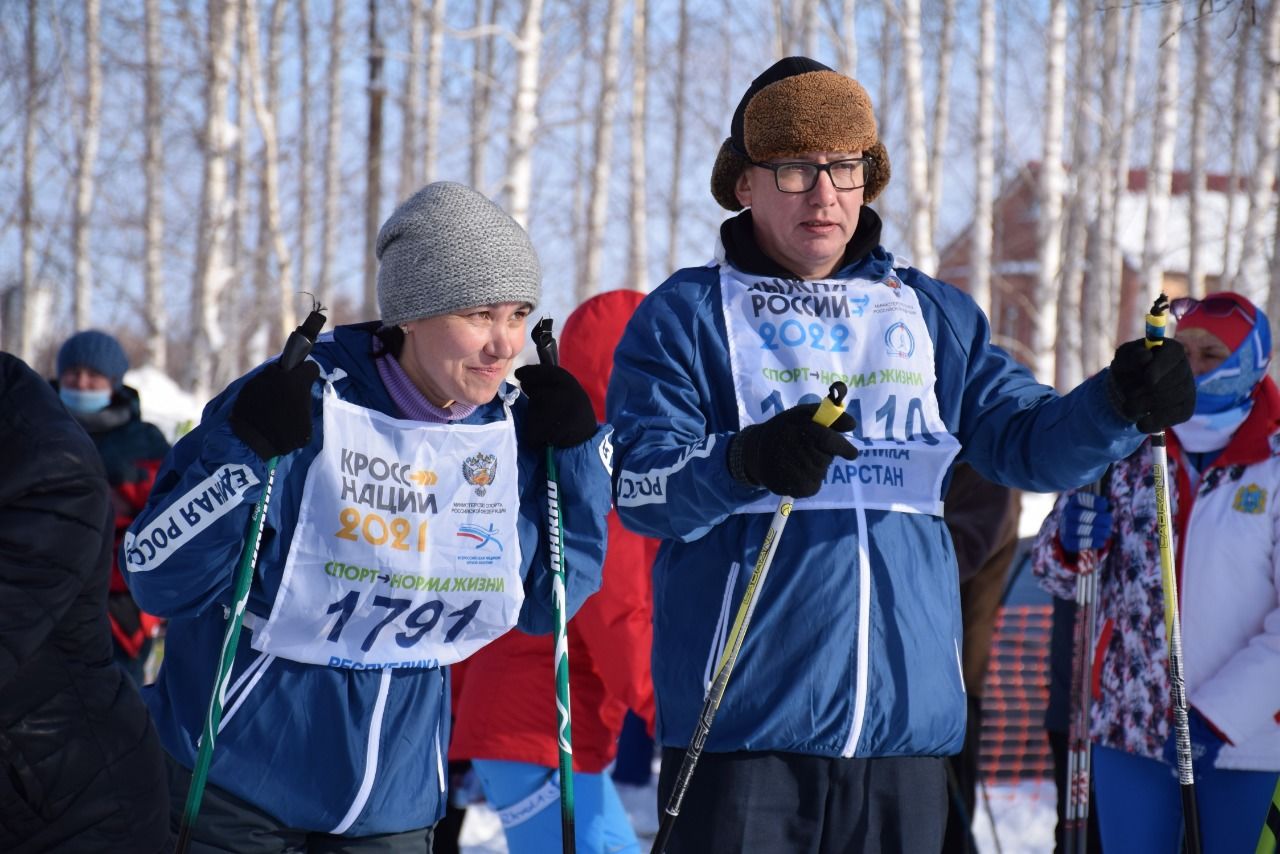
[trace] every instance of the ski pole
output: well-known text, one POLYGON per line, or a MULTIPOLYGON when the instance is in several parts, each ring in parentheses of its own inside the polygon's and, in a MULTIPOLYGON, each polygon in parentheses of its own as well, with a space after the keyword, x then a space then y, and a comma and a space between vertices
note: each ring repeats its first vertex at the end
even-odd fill
MULTIPOLYGON (((1157 517, 1157 528, 1164 607, 1164 618, 1169 655, 1169 674, 1175 731, 1178 775, 1181 792, 1185 850, 1190 854, 1199 854, 1201 846, 1191 750, 1187 699, 1183 664, 1178 592, 1173 549, 1166 438, 1163 430, 1150 435, 1157 517)), ((1155 301, 1146 318, 1146 347, 1151 348, 1163 345, 1168 298, 1162 293, 1155 301)))
MULTIPOLYGON (((655 854, 664 852, 682 803, 743 643, 747 629, 757 604, 760 592, 776 552, 776 547, 794 506, 795 498, 783 495, 760 547, 759 554, 734 620, 727 643, 718 663, 715 677, 707 691, 691 741, 683 759, 673 790, 664 809, 658 832, 651 850, 655 854)), ((823 399, 813 417, 814 422, 830 427, 844 411, 844 400, 847 390, 845 384, 837 381, 830 386, 828 396, 823 399)))
MULTIPOLYGON (((575 844, 571 720, 565 570, 562 543, 563 531, 559 500, 558 474, 553 447, 547 446, 546 453, 548 514, 548 534, 551 558, 555 631, 555 665, 557 720, 557 741, 559 758, 562 846, 564 854, 574 854, 575 844)), ((553 320, 545 316, 534 325, 532 335, 541 365, 558 365, 558 345, 552 333, 553 320)))
POLYGON ((1276 787, 1271 800, 1256 849, 1255 854, 1276 854, 1280 849, 1280 778, 1278 778, 1276 787))
MULTIPOLYGON (((237 647, 252 579, 255 571, 264 518, 269 505, 275 474, 280 456, 268 459, 265 485, 252 513, 250 525, 235 577, 233 596, 218 667, 182 818, 176 848, 177 854, 184 854, 190 845, 192 829, 197 818, 204 791, 216 735, 221 719, 227 686, 237 647)), ((277 361, 283 370, 291 370, 306 358, 325 322, 324 308, 317 303, 305 321, 290 334, 277 361)))
MULTIPOLYGON (((1067 777, 1066 820, 1064 830, 1064 850, 1070 854, 1083 854, 1087 851, 1091 777, 1090 707, 1091 703, 1091 662, 1095 640, 1094 629, 1097 600, 1099 565, 1097 549, 1085 549, 1079 554, 1072 664, 1072 703, 1069 730, 1069 747, 1067 777)), ((1109 469, 1101 480, 1089 486, 1088 491, 1095 495, 1103 495, 1109 475, 1109 469)))

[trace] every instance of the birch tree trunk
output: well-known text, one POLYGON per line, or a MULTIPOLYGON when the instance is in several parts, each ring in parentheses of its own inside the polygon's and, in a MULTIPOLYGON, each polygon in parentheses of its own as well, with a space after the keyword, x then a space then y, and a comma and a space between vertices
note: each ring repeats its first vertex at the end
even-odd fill
POLYGON ((379 316, 376 288, 377 261, 376 254, 376 240, 381 222, 382 111, 385 88, 382 74, 383 48, 377 25, 378 0, 369 0, 368 31, 369 48, 368 63, 368 89, 369 103, 366 162, 365 233, 363 297, 363 313, 366 318, 375 318, 379 316))
POLYGON ((928 170, 929 166, 923 98, 922 65, 920 37, 920 0, 902 0, 901 9, 902 65, 906 104, 906 125, 904 130, 908 143, 908 170, 910 213, 909 241, 913 265, 925 271, 934 271, 937 266, 933 243, 933 228, 928 170))
POLYGON ((630 224, 627 287, 644 292, 648 292, 648 275, 646 165, 647 73, 648 54, 647 31, 648 8, 646 0, 633 0, 632 29, 632 71, 631 110, 629 120, 630 162, 630 224))
MULTIPOLYGON (((934 228, 938 222, 943 191, 943 179, 947 166, 944 160, 949 151, 948 142, 950 98, 949 86, 954 49, 955 0, 943 0, 940 11, 941 21, 940 47, 936 58, 937 63, 933 125, 933 134, 929 165, 930 210, 929 217, 930 227, 934 228)), ((929 245, 933 246, 933 236, 931 232, 929 245)))
POLYGON ((969 293, 984 312, 992 312, 991 266, 994 235, 994 94, 996 31, 995 0, 980 0, 979 15, 979 40, 977 72, 978 98, 975 143, 975 210, 971 242, 972 248, 969 293))
POLYGON ((857 73, 856 11, 857 7, 856 0, 842 0, 840 23, 838 31, 840 66, 843 73, 856 79, 857 73))
POLYGON ((1071 156, 1074 190, 1069 197, 1055 340, 1055 387, 1066 390, 1073 388, 1083 380, 1085 375, 1081 317, 1086 246, 1093 205, 1097 195, 1094 180, 1095 170, 1090 166, 1097 161, 1092 146, 1095 107, 1092 102, 1095 90, 1092 60, 1095 55, 1094 40, 1094 23, 1091 18, 1092 0, 1077 0, 1077 30, 1079 37, 1076 51, 1071 156))
POLYGON ((1231 238, 1236 228, 1236 197, 1240 184, 1241 164, 1241 150, 1246 131, 1246 105, 1250 103, 1248 80, 1248 59, 1252 55, 1251 44, 1254 27, 1245 25, 1239 29, 1235 46, 1230 127, 1229 134, 1229 168, 1230 191, 1224 228, 1223 265, 1222 285, 1233 282, 1239 259, 1235 249, 1236 241, 1231 238))
POLYGON ((422 63, 425 22, 422 0, 409 0, 407 10, 409 20, 407 57, 404 76, 400 150, 397 198, 402 201, 408 199, 421 185, 419 132, 421 123, 421 102, 420 71, 422 63))
MULTIPOLYGON (((492 84, 494 73, 494 53, 492 36, 487 34, 476 35, 473 53, 473 74, 471 94, 471 129, 469 151, 469 178, 471 186, 482 191, 486 184, 485 174, 487 145, 489 141, 489 120, 492 98, 492 84)), ((474 0, 474 20, 476 30, 480 29, 486 22, 486 4, 488 7, 488 22, 490 30, 494 27, 499 9, 499 0, 474 0)))
POLYGON ((229 141, 232 131, 227 119, 228 97, 232 58, 238 25, 239 0, 209 0, 205 105, 204 158, 198 256, 192 302, 193 319, 192 352, 187 369, 188 385, 199 398, 207 398, 215 384, 220 384, 227 374, 226 338, 220 315, 221 297, 234 276, 229 260, 231 211, 227 190, 229 141))
POLYGON ((168 328, 162 267, 162 254, 164 242, 164 219, 162 189, 164 166, 163 120, 164 110, 161 100, 160 71, 163 60, 160 38, 159 0, 145 0, 144 9, 144 112, 145 144, 143 170, 145 187, 144 226, 144 320, 147 330, 147 362, 164 372, 168 368, 167 337, 168 328))
POLYGON ((37 0, 28 0, 25 40, 25 69, 26 73, 25 108, 22 162, 22 182, 20 222, 20 291, 16 331, 17 341, 12 350, 27 363, 34 361, 33 318, 38 288, 35 276, 34 182, 36 134, 39 109, 39 73, 37 27, 38 21, 37 0))
POLYGON ((1205 195, 1206 151, 1206 112, 1210 95, 1209 63, 1210 57, 1210 14, 1212 10, 1212 0, 1200 0, 1195 28, 1195 63, 1192 106, 1188 207, 1189 225, 1188 294, 1194 296, 1203 295, 1205 284, 1202 213, 1205 195))
POLYGON ((1116 172, 1113 185, 1115 218, 1112 223, 1113 231, 1109 240, 1111 255, 1109 266, 1115 282, 1113 312, 1116 324, 1115 341, 1123 341, 1132 339, 1137 319, 1124 313, 1131 310, 1136 301, 1132 285, 1124 281, 1124 260, 1119 238, 1120 220, 1120 201, 1128 191, 1134 123, 1133 119, 1136 96, 1136 73, 1138 64, 1141 33, 1141 8, 1135 4, 1129 7, 1126 28, 1127 42, 1121 100, 1118 116, 1119 132, 1116 148, 1116 172))
POLYGON ((1117 195, 1116 177, 1128 171, 1115 160, 1119 136, 1118 124, 1123 120, 1116 114, 1120 88, 1119 47, 1122 20, 1119 7, 1109 3, 1102 11, 1103 42, 1100 57, 1100 81, 1101 97, 1097 164, 1093 168, 1098 199, 1096 222, 1090 230, 1088 272, 1083 283, 1082 305, 1083 371, 1090 376, 1105 364, 1113 348, 1115 327, 1112 306, 1118 302, 1119 283, 1113 265, 1117 195))
POLYGON ((1032 319, 1030 349, 1033 360, 1032 372, 1043 381, 1056 375, 1051 365, 1054 348, 1051 338, 1057 331, 1058 289, 1060 282, 1062 210, 1065 179, 1062 162, 1062 140, 1064 124, 1066 9, 1065 0, 1050 0, 1048 32, 1046 36, 1045 97, 1041 172, 1039 176, 1040 217, 1038 223, 1038 270, 1032 319))
POLYGON ((262 141, 260 184, 259 236, 256 255, 257 304, 266 309, 261 320, 274 319, 274 324, 267 324, 267 352, 277 352, 282 348, 284 340, 297 324, 293 298, 292 261, 281 223, 279 188, 279 148, 276 127, 279 97, 280 41, 283 33, 284 0, 273 0, 271 11, 270 44, 267 65, 266 92, 264 98, 257 14, 251 9, 246 10, 246 40, 244 48, 247 55, 252 107, 262 141), (275 300, 268 300, 271 290, 268 242, 276 263, 275 300))
POLYGON ((541 49, 543 0, 525 0, 517 48, 517 71, 508 145, 508 212, 518 223, 527 229, 532 188, 532 160, 534 137, 537 125, 538 85, 541 49))
POLYGON ((439 141, 439 132, 442 95, 446 0, 433 0, 427 56, 427 79, 422 176, 424 184, 436 180, 439 141))
POLYGON ((682 207, 680 200, 680 189, 683 176, 683 157, 689 35, 688 0, 679 0, 678 11, 676 50, 676 63, 672 110, 672 129, 671 148, 672 166, 667 203, 667 254, 664 272, 668 274, 678 269, 680 224, 682 207))
MULTIPOLYGON (((1267 240, 1265 217, 1268 211, 1279 217, 1275 187, 1277 149, 1280 144, 1280 16, 1280 0, 1272 0, 1266 14, 1261 53, 1263 58, 1259 92, 1261 103, 1256 120, 1255 164, 1250 174, 1248 213, 1244 224, 1240 261, 1232 289, 1246 296, 1257 305, 1267 304, 1269 300, 1263 290, 1264 283, 1270 279, 1266 271, 1265 244, 1267 240)), ((1272 265, 1280 263, 1280 259, 1272 258, 1272 265)))
POLYGON ((610 175, 612 170, 614 123, 619 87, 619 57, 622 23, 622 0, 607 0, 604 46, 601 61, 601 90, 595 122, 594 154, 587 222, 585 256, 585 274, 578 280, 575 295, 579 303, 599 292, 604 239, 608 208, 610 175))
POLYGON ((94 173, 101 129, 102 74, 100 32, 100 8, 98 0, 84 0, 85 82, 82 121, 78 134, 76 182, 73 222, 74 278, 73 322, 76 330, 83 330, 92 325, 93 270, 90 258, 89 233, 95 186, 94 173))
POLYGON ((1160 23, 1161 44, 1159 48, 1156 105, 1153 124, 1151 156, 1147 177, 1147 213, 1144 238, 1141 282, 1143 290, 1131 308, 1135 322, 1147 300, 1162 292, 1164 284, 1164 261, 1170 205, 1172 171, 1177 132, 1177 99, 1179 83, 1178 59, 1180 44, 1180 4, 1170 3, 1163 6, 1160 23))
POLYGON ((341 191, 340 156, 342 132, 342 91, 341 84, 343 0, 333 0, 328 36, 329 46, 327 77, 327 118, 325 136, 325 162, 324 166, 321 261, 317 297, 321 303, 327 305, 332 302, 334 261, 339 241, 338 228, 341 191))
POLYGON ((312 175, 310 100, 312 92, 311 88, 308 5, 307 0, 297 0, 298 17, 299 73, 300 83, 298 163, 298 281, 301 290, 311 289, 310 261, 312 252, 311 235, 313 219, 310 195, 312 175))

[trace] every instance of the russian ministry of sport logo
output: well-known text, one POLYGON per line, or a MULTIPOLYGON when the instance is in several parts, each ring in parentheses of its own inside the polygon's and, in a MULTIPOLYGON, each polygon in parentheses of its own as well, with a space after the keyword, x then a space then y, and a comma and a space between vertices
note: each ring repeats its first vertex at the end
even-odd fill
POLYGON ((504 548, 498 536, 495 526, 491 522, 486 528, 471 522, 460 526, 457 532, 457 537, 474 542, 474 550, 481 550, 487 547, 493 547, 500 553, 504 548))

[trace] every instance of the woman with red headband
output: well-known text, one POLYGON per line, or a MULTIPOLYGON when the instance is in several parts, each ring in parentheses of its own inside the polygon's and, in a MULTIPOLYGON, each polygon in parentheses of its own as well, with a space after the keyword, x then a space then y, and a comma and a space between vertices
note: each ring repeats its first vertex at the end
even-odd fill
MULTIPOLYGON (((1267 315, 1240 294, 1220 291, 1201 300, 1185 298, 1172 301, 1177 338, 1187 350, 1197 385, 1195 415, 1172 429, 1168 440, 1174 535, 1196 792, 1205 854, 1254 850, 1280 766, 1280 390, 1266 372, 1272 350, 1267 315)), ((1099 581, 1091 722, 1092 756, 1097 809, 1105 851, 1178 852, 1182 824, 1175 756, 1150 447, 1147 443, 1114 467, 1102 495, 1079 491, 1064 494, 1042 528, 1032 557, 1043 586, 1056 596, 1074 599, 1078 553, 1086 548, 1099 550, 1099 581)))

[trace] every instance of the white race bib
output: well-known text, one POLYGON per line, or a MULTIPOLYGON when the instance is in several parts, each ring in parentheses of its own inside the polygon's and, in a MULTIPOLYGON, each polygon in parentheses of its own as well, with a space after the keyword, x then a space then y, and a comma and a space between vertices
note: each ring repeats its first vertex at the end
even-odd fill
MULTIPOLYGON (((752 276, 721 263, 720 282, 740 423, 744 429, 800 403, 818 403, 837 379, 848 385, 847 411, 858 423, 852 438, 861 455, 853 462, 836 457, 817 496, 796 501, 798 510, 855 507, 942 515, 941 483, 960 445, 941 420, 935 389, 934 348, 915 292, 891 274, 884 280, 833 280, 805 281, 752 276)), ((775 512, 777 497, 764 497, 737 512, 775 512)))
POLYGON ((270 618, 252 639, 253 648, 300 662, 358 669, 444 665, 461 660, 514 626, 522 603, 521 554, 516 525, 519 509, 516 441, 509 410, 505 421, 482 425, 436 425, 397 419, 340 400, 328 383, 324 395, 324 445, 307 474, 298 521, 270 618))

